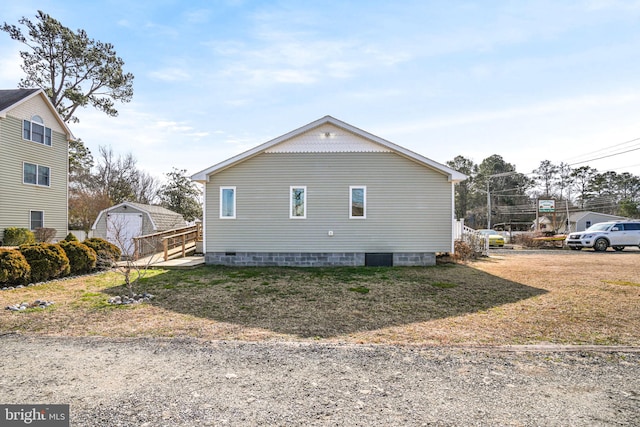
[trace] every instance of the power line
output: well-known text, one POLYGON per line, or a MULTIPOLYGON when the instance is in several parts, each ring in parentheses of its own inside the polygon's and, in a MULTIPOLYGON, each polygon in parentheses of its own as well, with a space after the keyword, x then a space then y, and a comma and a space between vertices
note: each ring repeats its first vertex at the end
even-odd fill
POLYGON ((637 141, 640 141, 640 137, 639 137, 620 143, 616 144, 596 150, 589 152, 580 154, 580 155, 568 158, 567 161, 578 158, 586 156, 611 149, 617 147, 637 141))
POLYGON ((569 164, 568 166, 572 166, 597 160, 598 160, 623 154, 634 151, 640 150, 640 146, 636 148, 620 152, 603 156, 583 161, 569 164))

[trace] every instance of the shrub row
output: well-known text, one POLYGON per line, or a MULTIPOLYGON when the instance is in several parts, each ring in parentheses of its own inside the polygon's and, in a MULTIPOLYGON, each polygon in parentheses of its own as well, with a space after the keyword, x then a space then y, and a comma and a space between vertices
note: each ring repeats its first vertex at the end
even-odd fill
POLYGON ((3 245, 8 246, 19 246, 25 244, 35 244, 36 242, 35 234, 30 230, 26 228, 13 227, 9 227, 4 230, 4 236, 3 245))
POLYGON ((97 238, 88 239, 81 243, 71 234, 63 241, 58 244, 44 243, 23 244, 17 249, 0 249, 0 286, 13 286, 39 282, 66 276, 70 274, 83 274, 99 269, 109 268, 119 259, 121 254, 119 248, 105 240, 97 238))

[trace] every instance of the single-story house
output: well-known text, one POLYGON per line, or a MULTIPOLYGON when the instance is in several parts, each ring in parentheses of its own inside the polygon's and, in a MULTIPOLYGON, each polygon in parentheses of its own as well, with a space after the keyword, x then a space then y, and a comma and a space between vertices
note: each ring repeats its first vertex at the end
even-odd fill
POLYGON ((281 265, 288 266, 369 265, 433 265, 438 252, 453 252, 454 228, 454 183, 467 179, 465 175, 423 156, 332 117, 326 116, 195 174, 191 178, 204 185, 204 250, 206 263, 222 265, 281 265))
POLYGON ((181 214, 159 206, 142 204, 133 202, 123 202, 100 212, 92 227, 93 237, 99 237, 105 239, 119 247, 125 255, 131 255, 134 247, 131 238, 187 226, 186 222, 181 214))
POLYGON ((584 231, 592 225, 603 222, 625 220, 629 218, 620 216, 612 215, 589 211, 582 211, 570 213, 568 221, 568 230, 565 223, 561 231, 565 233, 580 231, 584 231))

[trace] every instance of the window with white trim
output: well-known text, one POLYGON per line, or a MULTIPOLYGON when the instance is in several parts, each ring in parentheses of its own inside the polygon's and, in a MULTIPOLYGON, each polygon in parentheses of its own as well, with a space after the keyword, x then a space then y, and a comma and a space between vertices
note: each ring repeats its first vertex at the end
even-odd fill
POLYGON ((236 186, 233 187, 220 187, 220 219, 236 219, 236 186))
POLYGON ((349 186, 350 194, 349 205, 350 209, 349 218, 352 219, 366 219, 366 186, 349 186))
POLYGON ((35 230, 38 228, 43 228, 44 226, 44 212, 42 211, 30 211, 30 228, 31 230, 35 230))
POLYGON ((290 186, 290 219, 306 219, 306 186, 290 186))
POLYGON ((29 120, 23 120, 23 139, 28 140, 50 146, 52 145, 52 132, 51 128, 45 127, 43 119, 39 116, 35 115, 29 120))
POLYGON ((50 187, 50 168, 45 166, 34 164, 24 162, 23 165, 23 184, 29 184, 50 187))

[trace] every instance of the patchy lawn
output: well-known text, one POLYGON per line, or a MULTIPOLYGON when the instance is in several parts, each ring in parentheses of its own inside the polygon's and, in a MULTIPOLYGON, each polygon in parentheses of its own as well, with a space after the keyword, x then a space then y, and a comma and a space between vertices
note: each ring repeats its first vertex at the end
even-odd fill
POLYGON ((78 278, 10 291, 0 291, 0 307, 37 300, 54 300, 55 304, 45 309, 31 309, 24 312, 0 311, 0 333, 15 331, 26 334, 84 336, 91 335, 118 337, 153 336, 189 336, 213 340, 319 340, 341 342, 401 344, 486 345, 549 343, 576 344, 640 345, 640 252, 605 253, 555 251, 542 254, 511 254, 496 256, 464 265, 446 265, 424 268, 242 268, 206 267, 185 271, 152 270, 137 288, 155 295, 151 303, 129 306, 112 306, 107 303, 108 297, 125 293, 122 277, 114 273, 78 278))

